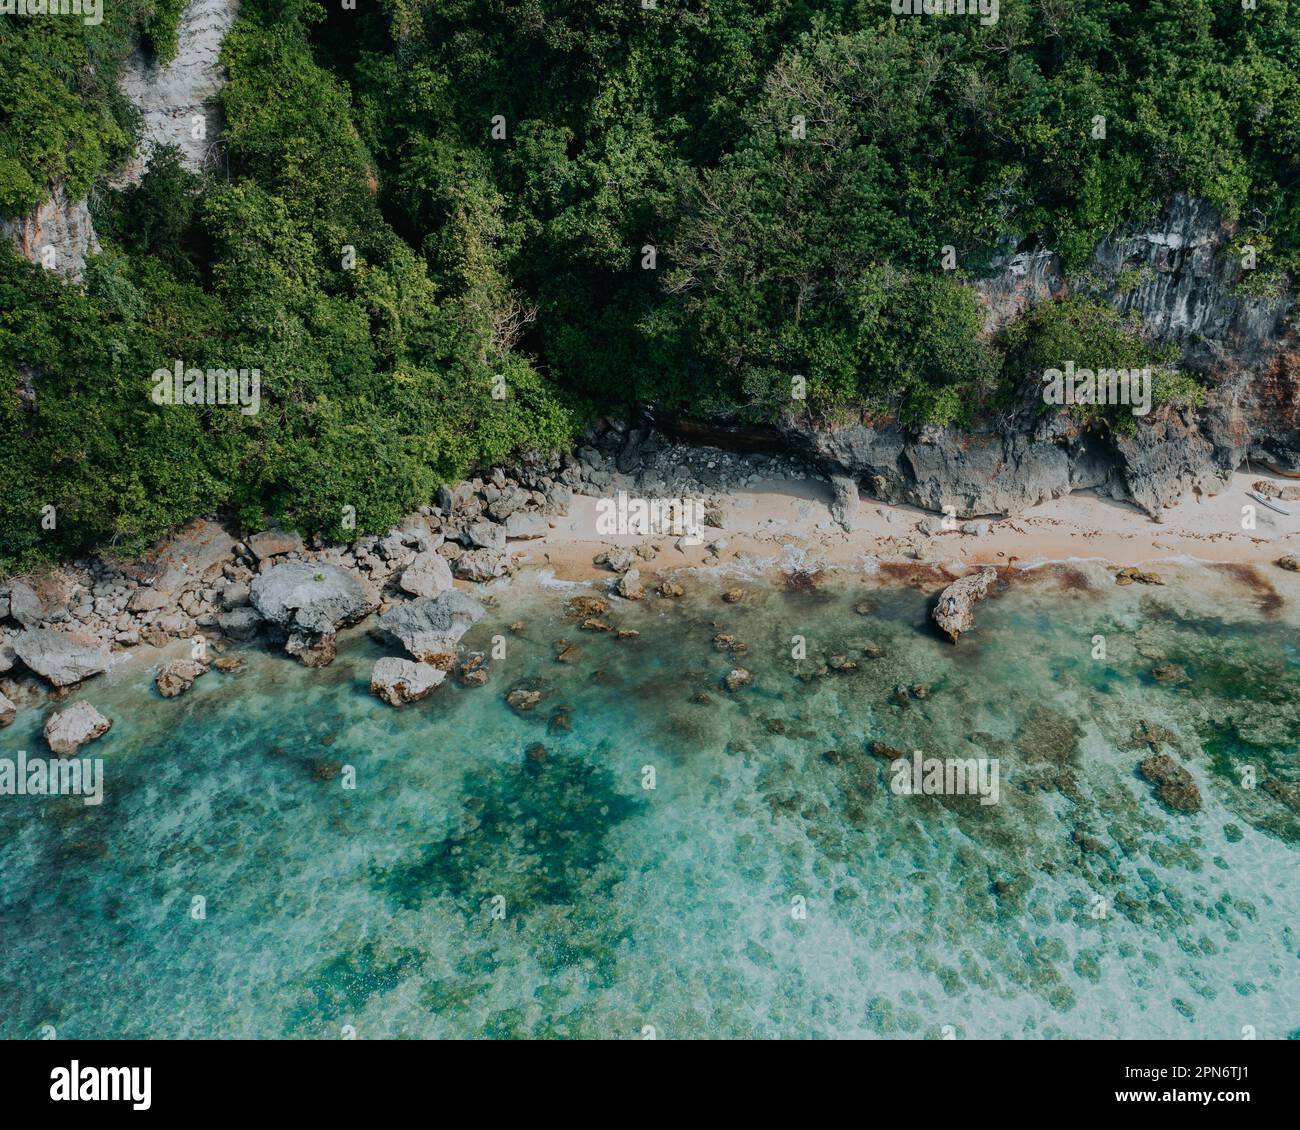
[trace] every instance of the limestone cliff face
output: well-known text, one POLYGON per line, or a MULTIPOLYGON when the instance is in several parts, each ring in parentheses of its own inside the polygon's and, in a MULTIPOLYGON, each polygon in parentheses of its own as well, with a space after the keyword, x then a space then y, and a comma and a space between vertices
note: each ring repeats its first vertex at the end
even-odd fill
MULTIPOLYGON (((143 129, 134 157, 113 186, 122 187, 137 183, 156 145, 173 143, 181 150, 186 166, 198 172, 210 158, 220 128, 215 102, 226 77, 218 62, 222 43, 238 12, 238 0, 192 0, 183 14, 178 31, 178 52, 173 62, 161 68, 137 50, 126 63, 120 85, 123 92, 141 110, 143 129)), ((0 230, 14 241, 27 259, 44 264, 76 282, 83 278, 86 256, 99 252, 99 244, 85 200, 68 201, 62 184, 55 183, 45 201, 29 215, 0 223, 0 230)))
POLYGON ((891 420, 860 419, 827 424, 788 415, 780 425, 788 440, 833 470, 853 474, 867 491, 880 498, 938 510, 953 505, 961 516, 1015 514, 1041 501, 1087 487, 1136 505, 1155 518, 1190 491, 1219 492, 1245 461, 1283 473, 1300 474, 1300 347, 1289 324, 1295 298, 1289 291, 1260 297, 1242 291, 1242 259, 1226 250, 1236 231, 1207 202, 1175 195, 1153 225, 1135 225, 1100 242, 1086 271, 1069 278, 1049 249, 1016 254, 992 276, 973 283, 986 306, 985 332, 995 333, 1037 303, 1076 294, 1100 298, 1122 313, 1135 313, 1151 341, 1177 343, 1185 366, 1204 374, 1210 388, 1205 405, 1195 410, 1156 409, 1141 421, 1132 437, 1081 429, 1063 414, 1044 417, 1035 403, 969 431, 946 427, 906 428, 891 420))
POLYGON ((192 0, 183 13, 178 32, 178 47, 175 59, 164 67, 137 51, 128 59, 120 83, 121 90, 142 112, 142 134, 134 157, 118 184, 137 183, 155 147, 166 144, 178 147, 189 170, 199 172, 211 161, 220 127, 216 99, 227 77, 219 62, 222 43, 238 14, 238 0, 192 0))
POLYGON ((15 242, 23 256, 32 262, 38 262, 73 280, 81 281, 87 255, 98 253, 100 246, 85 201, 68 202, 62 184, 56 184, 45 201, 29 214, 0 224, 0 230, 15 242))

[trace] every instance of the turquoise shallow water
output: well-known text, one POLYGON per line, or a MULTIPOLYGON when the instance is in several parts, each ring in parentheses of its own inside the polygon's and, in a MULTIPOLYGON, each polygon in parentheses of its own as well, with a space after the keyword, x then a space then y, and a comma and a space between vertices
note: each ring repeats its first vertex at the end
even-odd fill
MULTIPOLYGON (((573 590, 515 581, 466 641, 483 649, 500 633, 507 647, 485 688, 442 687, 424 702, 393 711, 365 689, 378 648, 359 632, 347 638, 334 666, 311 672, 279 654, 248 648, 239 674, 208 673, 180 700, 159 699, 143 666, 129 667, 83 690, 116 724, 86 755, 105 758, 106 799, 97 809, 72 798, 0 798, 0 1036, 31 1037, 52 1024, 60 1037, 640 1037, 649 1026, 660 1037, 1225 1037, 1281 1038, 1300 1029, 1300 653, 1295 578, 1198 569, 1165 588, 1115 588, 1104 571, 1085 566, 1029 574, 979 608, 977 631, 951 647, 925 624, 933 582, 912 589, 901 577, 839 577, 808 593, 747 579, 743 604, 723 604, 721 578, 690 577, 685 601, 616 602, 608 618, 642 633, 634 640, 581 631, 563 608, 573 590), (998 758, 1000 800, 893 794, 888 763, 868 751, 872 740, 930 755, 998 758), (1141 722, 1170 732, 1160 747, 1190 769, 1204 801, 1198 814, 1171 813, 1134 770, 1151 749, 1133 737, 1141 722), (712 642, 720 632, 742 640, 755 684, 732 694, 719 686, 733 659, 712 642), (523 679, 544 692, 532 714, 512 712, 503 695, 523 679), (1184 668, 1186 683, 1163 684, 1150 673, 1163 662, 1184 668), (821 659, 849 655, 856 670, 824 671, 821 659), (553 659, 560 637, 579 648, 568 664, 553 659), (807 659, 791 659, 792 636, 807 639, 807 659), (1241 786, 1242 766, 1254 766, 1256 788, 1241 786)), ((41 750, 38 710, 0 734, 0 757, 41 750)))

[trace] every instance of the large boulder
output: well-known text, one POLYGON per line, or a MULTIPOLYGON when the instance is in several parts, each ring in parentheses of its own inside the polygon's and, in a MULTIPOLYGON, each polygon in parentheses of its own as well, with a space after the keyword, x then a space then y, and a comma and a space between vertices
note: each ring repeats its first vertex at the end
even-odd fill
POLYGON ((506 548, 506 531, 502 526, 492 521, 481 520, 472 523, 466 528, 462 536, 462 542, 472 548, 486 549, 500 551, 506 548))
POLYGON ((261 624, 261 617, 255 608, 245 606, 236 608, 217 614, 216 623, 221 632, 229 638, 238 641, 251 640, 256 634, 261 624))
POLYGON ((379 601, 372 585, 338 566, 320 562, 288 561, 274 566, 254 579, 250 591, 250 602, 263 618, 287 633, 286 651, 309 666, 321 666, 333 660, 335 652, 334 636, 338 629, 358 622, 378 609, 379 601))
POLYGON ((45 612, 42 602, 31 587, 19 581, 10 583, 8 591, 8 615, 24 627, 33 628, 44 618, 45 612))
POLYGON ((830 510, 832 519, 847 532, 853 532, 860 504, 860 499, 857 481, 852 477, 833 473, 830 478, 833 495, 830 510))
POLYGON ((195 680, 207 671, 207 665, 195 659, 184 658, 169 661, 161 665, 156 675, 156 688, 163 697, 175 697, 189 690, 195 680))
POLYGON ((399 582, 401 589, 417 597, 434 597, 454 587, 451 569, 445 558, 434 552, 430 551, 419 553, 402 575, 399 582))
POLYGON ((154 588, 142 587, 135 590, 128 601, 127 608, 132 613, 143 613, 155 611, 165 607, 169 604, 168 598, 154 588))
POLYGON ((485 614, 482 605, 472 597, 455 589, 450 589, 435 597, 418 599, 390 608, 376 620, 375 633, 384 642, 401 647, 416 660, 432 664, 442 670, 449 670, 454 662, 456 645, 465 632, 485 614))
POLYGON ((425 663, 412 661, 394 657, 384 657, 376 662, 372 671, 370 686, 371 691, 391 706, 398 706, 423 699, 446 678, 446 671, 425 663))
POLYGON ((530 540, 544 537, 549 533, 550 523, 544 515, 533 512, 526 512, 518 511, 511 514, 505 521, 505 528, 507 539, 525 539, 530 540))
POLYGON ((509 558, 505 553, 488 549, 476 549, 462 553, 456 560, 453 567, 455 576, 461 579, 474 582, 485 582, 504 575, 509 571, 509 558))
POLYGON ((973 626, 972 606, 986 596, 990 586, 997 578, 996 572, 990 569, 966 575, 947 587, 941 594, 933 613, 935 621, 954 643, 973 626))
POLYGON ((111 728, 112 722, 87 702, 77 702, 66 709, 52 714, 46 722, 44 728, 45 738, 51 750, 59 756, 73 756, 81 746, 102 736, 111 728))
POLYGON ((27 667, 57 687, 70 686, 107 669, 110 661, 110 650, 96 638, 82 633, 67 633, 46 629, 29 629, 20 633, 13 642, 14 651, 27 667))

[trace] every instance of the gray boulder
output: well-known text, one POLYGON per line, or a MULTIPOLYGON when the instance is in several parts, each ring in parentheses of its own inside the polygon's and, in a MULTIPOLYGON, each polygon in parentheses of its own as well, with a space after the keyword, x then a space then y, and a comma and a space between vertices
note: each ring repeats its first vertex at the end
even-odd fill
POLYGON ((416 662, 394 657, 384 657, 376 662, 372 671, 370 686, 371 691, 391 706, 398 706, 423 699, 446 678, 446 671, 423 662, 416 662))
POLYGON ((261 624, 261 617, 255 609, 246 606, 232 609, 217 615, 216 623, 221 632, 229 638, 238 641, 249 641, 255 636, 261 624))
POLYGON ((6 727, 13 723, 16 716, 16 705, 2 693, 0 693, 0 728, 6 727))
POLYGON ((472 523, 467 527, 462 536, 462 542, 471 547, 496 550, 504 550, 506 543, 506 530, 501 526, 491 521, 481 520, 472 523))
POLYGON ((379 601, 372 585, 338 566, 318 562, 288 561, 275 566, 253 580, 250 591, 250 602, 263 618, 287 633, 286 652, 299 657, 307 666, 322 666, 333 660, 335 652, 334 637, 338 629, 358 622, 378 609, 379 601))
POLYGON ((962 634, 973 627, 972 606, 986 596, 990 586, 997 578, 996 572, 990 569, 966 575, 947 587, 941 594, 933 613, 934 620, 954 644, 962 634))
POLYGON ((401 647, 415 659, 432 664, 443 670, 449 670, 454 659, 456 644, 466 631, 485 614, 482 605, 472 597, 455 589, 451 589, 431 598, 420 598, 391 608, 377 619, 374 633, 384 642, 401 647))
POLYGON ((109 731, 113 723, 87 702, 77 702, 66 709, 52 714, 45 723, 44 734, 50 749, 59 756, 73 756, 81 746, 100 737, 109 731))
POLYGON ((399 582, 401 588, 412 595, 420 597, 434 597, 454 587, 451 569, 448 565, 446 559, 435 552, 430 551, 418 554, 410 565, 403 573, 399 582))
POLYGON ((301 536, 296 532, 277 530, 269 530, 252 535, 247 541, 248 548, 260 561, 292 552, 301 552, 304 547, 301 536))
POLYGON ((455 576, 461 579, 476 582, 484 582, 506 574, 509 567, 508 557, 502 552, 489 549, 476 549, 461 554, 454 563, 455 576))
POLYGON ((107 669, 110 661, 109 649, 94 637, 85 634, 60 632, 49 629, 28 629, 17 636, 13 643, 15 653, 29 669, 59 687, 72 685, 107 669))
POLYGON ((838 474, 831 474, 830 479, 833 495, 833 499, 830 505, 831 518, 847 532, 853 532, 860 502, 857 480, 852 477, 838 474))
POLYGON ((42 602, 31 587, 19 581, 10 583, 8 594, 8 615, 24 627, 33 628, 44 618, 45 612, 42 602))
POLYGON ((505 529, 506 537, 512 539, 533 539, 545 537, 549 531, 550 526, 546 517, 536 513, 514 512, 505 520, 505 529))

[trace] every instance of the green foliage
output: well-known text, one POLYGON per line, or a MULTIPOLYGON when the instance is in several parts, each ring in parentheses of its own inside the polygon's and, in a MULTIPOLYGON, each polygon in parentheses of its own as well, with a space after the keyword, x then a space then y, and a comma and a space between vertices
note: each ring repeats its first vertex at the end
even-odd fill
MULTIPOLYGON (((26 214, 59 185, 74 200, 89 194, 105 253, 89 265, 84 289, 62 284, 0 248, 0 381, 17 395, 0 397, 0 560, 13 563, 102 543, 135 548, 192 514, 224 505, 250 523, 274 519, 343 536, 345 507, 355 508, 359 531, 383 529, 446 480, 525 448, 564 444, 586 414, 643 397, 698 413, 765 419, 784 409, 891 414, 908 423, 962 424, 1022 393, 1061 361, 1153 365, 1161 402, 1195 405, 1203 390, 1108 310, 1074 301, 1039 309, 990 342, 970 280, 993 257, 1031 239, 1057 250, 1069 271, 1085 269, 1096 240, 1183 190, 1212 200, 1261 255, 1240 289, 1267 298, 1300 266, 1300 3, 1272 0, 1251 11, 1219 0, 1003 0, 995 26, 960 17, 893 18, 887 4, 821 0, 703 0, 645 8, 630 0, 391 0, 349 9, 312 0, 246 0, 225 45, 223 175, 193 176, 172 150, 159 150, 138 187, 111 192, 106 184, 131 151, 135 117, 116 88, 123 59, 137 41, 163 63, 174 55, 182 0, 118 0, 98 28, 63 19, 0 21, 0 219, 26 214), (148 375, 174 363, 260 369, 264 396, 260 413, 153 405, 148 375), (57 506, 58 531, 40 531, 39 511, 57 506), (956 249, 959 271, 942 270, 944 247, 956 249)), ((1106 413, 1110 427, 1134 427, 1131 415, 1106 413)))

